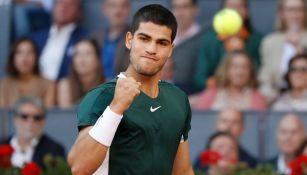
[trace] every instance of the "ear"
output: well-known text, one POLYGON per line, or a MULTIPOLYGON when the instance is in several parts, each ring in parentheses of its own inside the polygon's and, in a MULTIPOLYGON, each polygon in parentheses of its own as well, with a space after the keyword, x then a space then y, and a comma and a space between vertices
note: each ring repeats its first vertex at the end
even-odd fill
POLYGON ((131 49, 133 36, 131 32, 127 32, 126 35, 125 43, 126 47, 130 50, 131 49))
POLYGON ((169 52, 168 58, 170 58, 172 54, 173 50, 175 46, 174 43, 172 43, 171 48, 169 52))

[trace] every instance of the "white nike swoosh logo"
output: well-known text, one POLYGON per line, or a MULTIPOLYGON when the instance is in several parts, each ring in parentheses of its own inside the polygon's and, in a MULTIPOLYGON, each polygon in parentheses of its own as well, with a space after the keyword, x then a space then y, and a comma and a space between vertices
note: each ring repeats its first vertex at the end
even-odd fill
POLYGON ((160 108, 162 106, 159 106, 155 108, 154 109, 151 105, 150 110, 152 112, 154 112, 160 108))

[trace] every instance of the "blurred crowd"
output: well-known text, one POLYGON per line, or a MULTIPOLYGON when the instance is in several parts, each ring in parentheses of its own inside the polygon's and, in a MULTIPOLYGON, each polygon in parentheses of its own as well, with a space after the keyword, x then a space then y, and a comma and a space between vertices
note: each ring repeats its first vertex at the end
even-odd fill
MULTIPOLYGON (((269 161, 279 173, 290 174, 288 164, 301 154, 307 153, 306 138, 303 121, 295 112, 307 112, 307 2, 303 0, 277 0, 276 26, 275 31, 264 36, 253 28, 248 0, 221 0, 220 9, 229 8, 237 11, 243 19, 243 26, 237 34, 229 37, 223 37, 216 33, 211 26, 201 26, 196 19, 200 10, 197 0, 169 0, 169 6, 177 19, 178 27, 177 35, 174 41, 174 50, 161 72, 161 79, 173 83, 187 93, 193 110, 214 110, 221 111, 216 124, 216 133, 210 137, 206 149, 218 150, 227 163, 234 159, 247 163, 250 167, 255 167, 259 161, 240 146, 239 139, 244 130, 244 117, 241 111, 265 111, 269 110, 289 112, 279 123, 277 134, 279 153, 275 158, 269 161)), ((22 160, 35 159, 39 164, 41 160, 33 155, 41 142, 52 142, 54 150, 49 148, 42 149, 55 154, 65 156, 61 146, 43 134, 45 108, 73 109, 88 91, 104 82, 113 79, 121 72, 125 71, 129 63, 129 51, 125 45, 125 35, 129 28, 129 16, 131 15, 132 1, 128 0, 103 0, 100 13, 106 18, 108 26, 105 30, 95 31, 88 31, 82 28, 78 23, 82 15, 82 0, 14 0, 12 19, 14 35, 14 40, 7 58, 6 75, 0 82, 0 108, 12 108, 15 112, 15 134, 6 141, 20 150, 13 157, 13 163, 20 167, 22 160)), ((201 166, 200 160, 196 160, 195 167, 206 170, 212 174, 217 174, 232 170, 225 163, 220 166, 201 166)), ((93 15, 92 20, 96 20, 93 15)))

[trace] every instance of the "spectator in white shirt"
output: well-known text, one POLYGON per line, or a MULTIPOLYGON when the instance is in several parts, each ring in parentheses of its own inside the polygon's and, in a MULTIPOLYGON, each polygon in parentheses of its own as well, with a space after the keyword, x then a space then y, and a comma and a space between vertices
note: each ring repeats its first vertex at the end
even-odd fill
POLYGON ((76 24, 80 16, 81 6, 80 0, 56 0, 53 11, 53 22, 52 26, 48 29, 37 32, 32 35, 32 39, 36 42, 39 48, 40 53, 40 68, 44 77, 51 80, 58 80, 68 74, 69 66, 71 64, 71 60, 73 52, 73 48, 75 44, 81 39, 85 38, 87 33, 76 24))

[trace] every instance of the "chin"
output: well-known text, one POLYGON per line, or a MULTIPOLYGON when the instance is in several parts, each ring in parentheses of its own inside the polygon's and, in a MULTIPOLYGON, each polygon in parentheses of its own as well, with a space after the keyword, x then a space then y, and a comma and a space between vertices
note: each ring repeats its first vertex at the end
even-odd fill
POLYGON ((142 69, 137 69, 136 73, 137 71, 138 74, 142 74, 141 75, 150 77, 156 75, 159 71, 154 70, 142 69))

